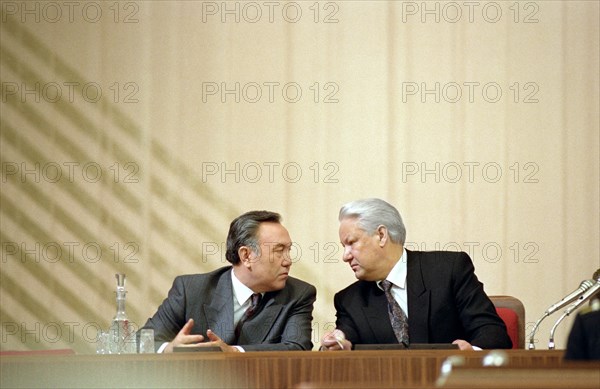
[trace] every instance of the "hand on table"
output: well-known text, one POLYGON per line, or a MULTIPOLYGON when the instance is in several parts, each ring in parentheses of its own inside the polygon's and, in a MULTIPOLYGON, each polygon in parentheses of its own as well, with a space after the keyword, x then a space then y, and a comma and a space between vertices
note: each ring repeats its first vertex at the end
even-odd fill
POLYGON ((339 329, 336 329, 333 331, 325 333, 321 341, 321 346, 320 350, 325 351, 352 350, 352 343, 345 338, 345 334, 339 329))

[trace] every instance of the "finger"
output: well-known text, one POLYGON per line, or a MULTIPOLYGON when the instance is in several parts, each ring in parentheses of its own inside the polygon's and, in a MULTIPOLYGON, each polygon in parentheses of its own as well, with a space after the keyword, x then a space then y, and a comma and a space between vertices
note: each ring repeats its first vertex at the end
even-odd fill
POLYGON ((321 347, 326 350, 334 350, 337 348, 339 348, 339 345, 334 341, 330 342, 323 342, 321 343, 321 347))
POLYGON ((330 332, 325 333, 323 337, 322 338, 322 342, 335 342, 335 333, 332 331, 330 332))
POLYGON ((191 345, 195 345, 200 343, 204 340, 202 336, 200 335, 195 335, 191 336, 179 336, 177 337, 171 342, 174 347, 184 346, 191 345))
POLYGON ((332 334, 332 336, 336 339, 341 341, 346 339, 344 332, 338 329, 335 329, 332 334))
POLYGON ((323 339, 322 344, 323 345, 327 347, 330 347, 337 344, 336 340, 334 339, 323 339))
POLYGON ((332 343, 334 344, 325 345, 325 348, 328 350, 337 350, 339 347, 340 346, 336 343, 332 343))
POLYGON ((471 350, 472 348, 471 344, 470 343, 466 341, 461 339, 458 339, 452 342, 452 344, 454 344, 458 345, 459 349, 462 350, 471 350))
POLYGON ((182 328, 179 333, 182 334, 188 335, 190 334, 194 324, 194 320, 190 318, 182 328))
POLYGON ((205 342, 199 342, 195 343, 187 343, 178 345, 177 347, 202 347, 206 344, 208 344, 205 342))
POLYGON ((220 337, 213 332, 212 330, 208 329, 207 332, 207 336, 209 340, 214 342, 218 342, 222 341, 220 337))
POLYGON ((181 342, 187 344, 194 343, 198 343, 204 341, 204 336, 200 335, 185 335, 181 337, 180 336, 181 342))
POLYGON ((325 332, 323 336, 323 338, 331 337, 333 336, 333 332, 335 331, 327 331, 329 332, 325 332))

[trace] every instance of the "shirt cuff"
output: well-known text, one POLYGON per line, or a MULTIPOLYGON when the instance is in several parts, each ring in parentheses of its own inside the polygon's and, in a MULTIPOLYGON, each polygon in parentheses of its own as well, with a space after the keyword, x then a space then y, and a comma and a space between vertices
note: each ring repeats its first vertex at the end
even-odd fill
POLYGON ((157 353, 163 353, 164 349, 167 347, 168 343, 169 342, 166 342, 162 344, 157 351, 157 353))

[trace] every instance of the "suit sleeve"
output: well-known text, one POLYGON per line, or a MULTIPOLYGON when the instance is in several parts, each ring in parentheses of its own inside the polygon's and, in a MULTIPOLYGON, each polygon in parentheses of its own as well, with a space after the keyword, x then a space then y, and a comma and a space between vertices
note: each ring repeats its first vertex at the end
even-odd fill
POLYGON ((279 343, 266 343, 247 345, 240 345, 247 351, 269 351, 302 350, 311 350, 313 346, 311 338, 312 332, 312 316, 314 303, 316 299, 316 288, 310 284, 306 284, 297 298, 289 302, 290 305, 284 311, 285 317, 283 317, 284 322, 279 343))
POLYGON ((486 349, 495 348, 512 348, 512 343, 507 333, 505 324, 497 314, 492 302, 484 291, 483 285, 477 278, 474 272, 474 267, 470 258, 466 253, 461 253, 459 260, 454 261, 452 272, 454 293, 457 307, 461 321, 467 336, 467 341, 473 345, 486 349))
POLYGON ((347 339, 354 345, 355 344, 360 343, 360 338, 358 329, 353 319, 351 314, 346 310, 346 304, 341 301, 344 299, 342 293, 337 293, 334 297, 334 306, 336 310, 336 328, 342 331, 347 339))
POLYGON ((154 316, 147 321, 143 328, 154 329, 155 341, 158 345, 163 343, 172 341, 186 322, 185 311, 186 302, 184 282, 182 277, 178 275, 175 279, 167 297, 159 307, 154 316))

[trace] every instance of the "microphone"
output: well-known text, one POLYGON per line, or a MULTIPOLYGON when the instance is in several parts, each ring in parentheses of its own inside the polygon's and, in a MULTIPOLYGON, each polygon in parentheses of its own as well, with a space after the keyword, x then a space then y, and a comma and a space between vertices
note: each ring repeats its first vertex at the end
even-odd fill
POLYGON ((554 333, 556 329, 563 319, 568 316, 574 311, 579 308, 582 304, 592 298, 596 293, 600 292, 600 277, 593 286, 588 289, 585 293, 583 293, 579 299, 571 304, 564 312, 561 316, 556 322, 552 328, 550 332, 549 345, 549 349, 555 349, 554 338, 554 333))
POLYGON ((538 320, 535 325, 530 335, 530 337, 528 349, 535 349, 534 342, 534 337, 541 322, 544 319, 560 309, 571 303, 578 298, 594 285, 594 280, 584 280, 577 289, 572 292, 559 301, 551 305, 538 320))
POLYGON ((591 280, 586 280, 582 281, 578 289, 572 292, 556 303, 550 306, 546 311, 547 315, 550 315, 562 308, 571 303, 577 299, 585 292, 593 286, 595 281, 590 279, 591 280))
POLYGON ((566 315, 567 315, 571 314, 574 310, 578 309, 582 304, 592 298, 596 293, 600 291, 600 279, 598 279, 596 283, 590 288, 576 301, 569 307, 565 310, 566 315))

